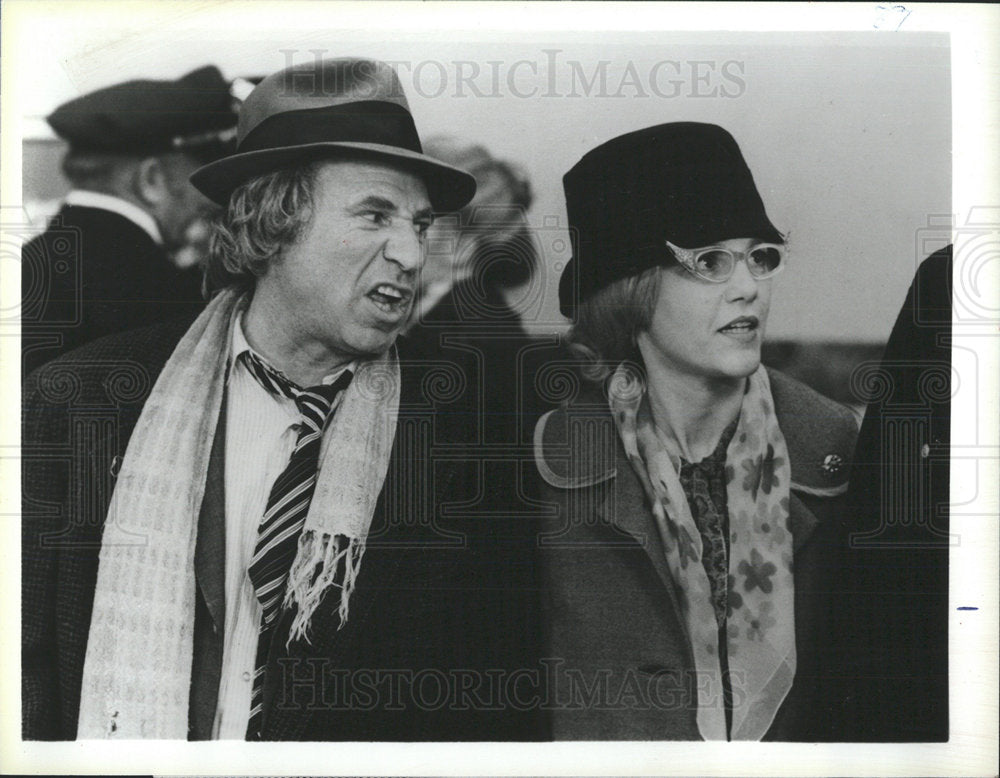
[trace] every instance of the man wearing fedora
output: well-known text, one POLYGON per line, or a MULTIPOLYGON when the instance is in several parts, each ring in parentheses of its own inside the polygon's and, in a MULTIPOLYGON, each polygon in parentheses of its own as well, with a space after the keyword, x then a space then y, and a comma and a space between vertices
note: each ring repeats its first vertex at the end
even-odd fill
POLYGON ((68 351, 105 335, 150 324, 202 308, 201 275, 197 270, 180 268, 173 261, 218 207, 189 184, 188 177, 197 168, 230 152, 236 121, 229 84, 215 66, 206 66, 175 80, 133 80, 91 92, 61 105, 46 119, 57 135, 70 145, 61 167, 72 188, 44 233, 27 243, 22 252, 22 337, 24 374, 68 351))
POLYGON ((492 519, 505 487, 483 483, 473 454, 479 418, 476 366, 413 353, 395 339, 407 320, 423 259, 423 236, 435 212, 458 210, 474 196, 473 177, 425 155, 399 82, 389 66, 376 61, 340 59, 289 68, 262 80, 240 108, 236 153, 200 168, 191 181, 227 211, 213 238, 208 281, 217 293, 198 318, 102 339, 49 364, 30 377, 24 391, 22 671, 23 737, 30 739, 121 738, 308 740, 487 740, 541 738, 532 712, 519 703, 518 671, 530 660, 536 630, 529 569, 514 577, 500 547, 518 552, 517 540, 492 519))

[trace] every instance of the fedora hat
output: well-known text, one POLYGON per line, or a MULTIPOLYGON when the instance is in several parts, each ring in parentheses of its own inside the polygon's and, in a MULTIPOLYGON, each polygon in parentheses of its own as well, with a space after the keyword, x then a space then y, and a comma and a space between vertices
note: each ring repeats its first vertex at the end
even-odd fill
POLYGON ((422 178, 434 209, 443 212, 458 210, 473 198, 477 184, 470 174, 425 155, 400 82, 391 66, 376 60, 345 58, 312 62, 284 69, 260 81, 240 107, 235 153, 198 169, 190 178, 194 186, 216 203, 226 206, 233 191, 247 180, 294 164, 318 158, 367 158, 389 162, 422 178))

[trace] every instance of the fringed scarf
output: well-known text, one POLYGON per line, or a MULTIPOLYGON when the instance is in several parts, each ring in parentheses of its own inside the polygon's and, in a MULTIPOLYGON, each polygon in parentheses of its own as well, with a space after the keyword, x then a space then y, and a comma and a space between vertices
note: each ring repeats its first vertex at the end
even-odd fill
MULTIPOLYGON (((198 517, 205 490, 209 458, 224 392, 232 323, 247 305, 247 298, 229 289, 219 294, 188 330, 168 360, 144 406, 128 446, 106 518, 83 677, 78 738, 187 738, 195 605, 194 555, 198 517)), ((375 506, 387 472, 395 432, 400 392, 399 363, 393 351, 381 357, 361 363, 326 434, 332 436, 319 469, 318 480, 290 573, 285 605, 295 608, 290 640, 306 636, 310 619, 328 589, 340 588, 339 615, 343 626, 375 506), (334 576, 341 556, 346 560, 344 580, 338 582, 334 576)))
MULTIPOLYGON (((796 667, 791 534, 788 530, 790 466, 786 445, 776 419, 768 377, 762 366, 749 378, 736 431, 728 447, 726 471, 730 542, 726 634, 733 709, 731 740, 760 740, 769 728, 792 683, 796 667)), ((618 368, 609 385, 609 405, 626 452, 650 503, 681 604, 682 616, 692 650, 698 682, 697 725, 705 740, 727 740, 722 674, 719 656, 719 630, 712 602, 710 583, 702 562, 702 540, 678 476, 680 455, 658 435, 650 413, 643 379, 624 363, 618 368)))

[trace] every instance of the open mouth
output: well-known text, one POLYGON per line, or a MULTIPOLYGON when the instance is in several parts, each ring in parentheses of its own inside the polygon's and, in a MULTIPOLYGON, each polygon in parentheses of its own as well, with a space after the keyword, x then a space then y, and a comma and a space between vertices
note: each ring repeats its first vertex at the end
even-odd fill
POLYGON ((381 310, 390 314, 399 314, 405 312, 413 294, 411 290, 388 284, 380 284, 368 293, 368 298, 381 310))
POLYGON ((748 317, 739 317, 730 322, 718 331, 725 334, 747 334, 755 332, 759 327, 759 319, 753 315, 748 317))

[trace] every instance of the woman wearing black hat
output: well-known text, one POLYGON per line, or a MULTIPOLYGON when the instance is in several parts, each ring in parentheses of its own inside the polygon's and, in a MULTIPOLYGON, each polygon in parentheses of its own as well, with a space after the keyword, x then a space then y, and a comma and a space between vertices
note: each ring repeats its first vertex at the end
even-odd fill
POLYGON ((555 737, 562 739, 825 739, 823 701, 814 699, 816 657, 827 639, 823 576, 831 545, 824 540, 838 518, 857 426, 852 413, 759 362, 774 276, 786 266, 786 241, 770 222, 738 145, 726 131, 713 125, 675 122, 619 137, 588 153, 564 178, 574 255, 559 284, 561 309, 576 320, 570 339, 586 357, 586 386, 571 403, 543 417, 536 430, 536 459, 548 499, 561 507, 541 539, 548 620, 549 692, 555 737))

